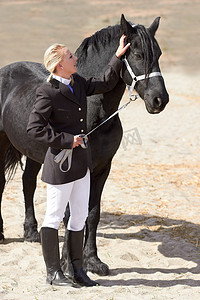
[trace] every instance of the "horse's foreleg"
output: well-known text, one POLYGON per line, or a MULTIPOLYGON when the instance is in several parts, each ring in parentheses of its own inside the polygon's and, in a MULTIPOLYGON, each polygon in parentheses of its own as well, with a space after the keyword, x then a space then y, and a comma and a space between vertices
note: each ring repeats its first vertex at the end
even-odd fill
POLYGON ((84 251, 84 269, 103 276, 108 275, 109 271, 109 267, 99 259, 97 253, 96 238, 96 234, 97 228, 100 218, 100 204, 102 191, 106 180, 109 174, 111 163, 102 170, 101 174, 95 174, 95 172, 91 174, 91 187, 90 194, 89 213, 86 225, 86 233, 84 251))
POLYGON ((65 273, 67 271, 68 265, 68 241, 67 226, 70 215, 69 204, 68 204, 66 208, 65 214, 63 220, 64 226, 65 224, 65 233, 64 242, 62 250, 61 264, 62 271, 65 273))
POLYGON ((32 242, 39 242, 40 238, 39 234, 37 230, 37 221, 35 217, 34 205, 33 201, 34 193, 36 188, 37 180, 37 176, 41 167, 41 164, 28 158, 26 160, 26 164, 25 169, 23 173, 22 179, 23 181, 23 189, 25 204, 25 213, 24 232, 24 236, 25 240, 32 242))

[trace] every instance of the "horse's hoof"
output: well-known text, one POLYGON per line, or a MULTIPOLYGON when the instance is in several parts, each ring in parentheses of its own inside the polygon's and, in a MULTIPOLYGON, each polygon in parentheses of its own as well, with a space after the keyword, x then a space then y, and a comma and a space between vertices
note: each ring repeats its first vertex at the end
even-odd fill
POLYGON ((35 232, 24 233, 24 240, 30 242, 39 242, 39 243, 41 242, 40 237, 40 233, 39 235, 38 231, 33 231, 35 232))
POLYGON ((84 258, 84 261, 83 266, 85 271, 89 271, 93 273, 95 273, 101 276, 105 276, 109 275, 109 269, 108 265, 104 263, 97 257, 94 256, 89 258, 84 258))
POLYGON ((2 244, 3 243, 5 238, 4 237, 4 236, 1 232, 0 234, 0 244, 2 244))

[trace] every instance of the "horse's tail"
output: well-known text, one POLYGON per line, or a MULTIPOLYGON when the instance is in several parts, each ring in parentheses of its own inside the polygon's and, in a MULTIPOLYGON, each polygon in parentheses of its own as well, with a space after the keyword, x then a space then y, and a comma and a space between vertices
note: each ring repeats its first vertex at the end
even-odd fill
POLYGON ((18 166, 20 165, 21 169, 23 167, 22 158, 22 153, 17 150, 12 144, 10 144, 5 154, 5 173, 7 176, 7 181, 11 180, 14 176, 16 172, 18 166))

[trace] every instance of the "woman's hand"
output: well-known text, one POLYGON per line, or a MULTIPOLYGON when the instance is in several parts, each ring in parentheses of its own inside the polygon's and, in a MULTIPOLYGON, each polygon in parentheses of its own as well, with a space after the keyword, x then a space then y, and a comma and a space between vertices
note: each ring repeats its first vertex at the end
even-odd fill
POLYGON ((116 55, 119 59, 124 53, 125 55, 126 50, 130 47, 130 43, 129 42, 126 46, 125 44, 125 40, 126 36, 123 34, 120 39, 119 46, 116 52, 116 55))
POLYGON ((84 141, 83 140, 82 138, 78 136, 74 136, 73 148, 78 147, 80 145, 82 145, 80 144, 84 141))

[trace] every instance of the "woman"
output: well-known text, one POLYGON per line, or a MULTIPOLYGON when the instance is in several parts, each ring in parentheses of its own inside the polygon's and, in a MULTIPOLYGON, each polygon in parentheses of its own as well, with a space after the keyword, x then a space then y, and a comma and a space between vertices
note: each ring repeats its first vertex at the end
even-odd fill
POLYGON ((63 218, 68 201, 70 208, 70 216, 67 228, 69 245, 68 252, 71 265, 70 271, 70 275, 74 282, 82 286, 93 286, 98 285, 97 282, 91 280, 84 271, 82 267, 83 242, 85 221, 88 215, 88 208, 90 184, 90 171, 92 171, 92 165, 89 147, 83 148, 83 139, 79 135, 87 132, 86 118, 87 108, 87 104, 86 97, 95 94, 107 92, 113 88, 117 83, 122 65, 120 58, 127 50, 130 44, 125 45, 125 36, 123 35, 116 53, 111 60, 103 77, 99 79, 92 78, 87 80, 78 75, 76 66, 77 58, 63 44, 54 44, 46 50, 44 57, 44 63, 47 70, 51 73, 47 83, 38 88, 36 92, 36 99, 33 110, 30 115, 27 130, 28 134, 33 138, 38 141, 45 144, 49 147, 45 157, 42 175, 42 180, 47 183, 47 205, 45 217, 41 230, 41 240, 44 259, 47 271, 47 283, 55 285, 71 285, 70 281, 63 273, 61 269, 60 262, 58 234, 59 225, 63 218), (66 158, 61 169, 55 161, 55 157, 62 149, 73 149, 71 165, 66 158))

